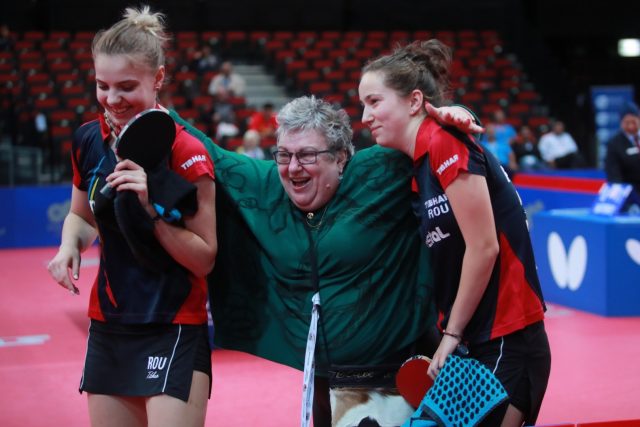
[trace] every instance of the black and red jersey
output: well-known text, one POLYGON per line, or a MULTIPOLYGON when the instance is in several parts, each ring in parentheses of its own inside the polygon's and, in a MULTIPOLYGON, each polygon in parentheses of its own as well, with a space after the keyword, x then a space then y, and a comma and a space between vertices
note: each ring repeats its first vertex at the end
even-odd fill
POLYGON ((436 290, 436 302, 440 315, 439 326, 445 330, 458 289, 465 247, 464 240, 444 190, 463 172, 481 175, 487 179, 500 250, 487 288, 474 314, 464 331, 464 338, 471 343, 478 343, 508 334, 543 319, 546 310, 538 277, 525 213, 518 194, 497 160, 466 135, 441 126, 430 118, 426 118, 418 131, 414 156, 415 172, 414 190, 419 196, 414 202, 414 210, 420 221, 421 237, 430 250, 436 290))
MULTIPOLYGON (((106 183, 106 177, 114 170, 117 160, 107 141, 110 130, 101 114, 98 119, 85 123, 74 133, 72 149, 73 185, 88 193, 88 199, 98 227, 101 249, 99 270, 91 292, 89 310, 89 315, 92 319, 120 323, 166 323, 201 324, 207 321, 206 305, 207 297, 206 279, 196 277, 176 262, 163 273, 151 271, 139 265, 117 224, 112 204, 98 214, 94 209, 96 196, 106 183)), ((204 146, 181 126, 176 125, 176 137, 172 147, 170 168, 191 183, 202 176, 213 177, 213 164, 204 146)))

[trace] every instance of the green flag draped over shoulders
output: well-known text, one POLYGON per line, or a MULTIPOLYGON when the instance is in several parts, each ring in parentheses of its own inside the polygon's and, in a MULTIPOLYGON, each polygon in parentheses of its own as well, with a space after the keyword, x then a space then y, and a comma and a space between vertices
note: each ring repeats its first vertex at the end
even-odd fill
POLYGON ((204 143, 214 162, 217 194, 218 250, 215 269, 209 278, 216 344, 222 347, 248 352, 302 370, 314 291, 311 279, 312 265, 310 245, 315 245, 322 311, 318 332, 317 373, 324 374, 327 368, 327 352, 332 364, 374 364, 383 362, 385 357, 409 346, 436 321, 431 301, 432 285, 425 245, 419 241, 416 221, 410 206, 412 165, 410 159, 399 152, 375 146, 356 153, 346 166, 340 186, 327 206, 316 213, 309 233, 305 225, 306 216, 289 199, 280 182, 275 162, 254 159, 222 149, 172 112, 174 119, 184 125, 204 143))

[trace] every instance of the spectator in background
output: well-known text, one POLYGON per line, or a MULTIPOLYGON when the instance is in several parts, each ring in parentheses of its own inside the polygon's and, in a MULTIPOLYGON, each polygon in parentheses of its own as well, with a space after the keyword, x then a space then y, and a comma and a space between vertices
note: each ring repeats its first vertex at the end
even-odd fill
POLYGON ((570 169, 584 167, 585 163, 579 151, 576 143, 572 136, 565 130, 565 126, 563 122, 558 120, 552 124, 552 130, 541 137, 539 143, 538 148, 543 159, 552 167, 558 169, 570 169))
POLYGON ((522 126, 518 135, 513 141, 511 146, 520 171, 537 170, 545 169, 546 167, 538 148, 538 142, 536 137, 530 127, 526 126, 522 126))
POLYGON ((263 160, 265 156, 264 150, 260 147, 261 141, 261 137, 259 132, 252 129, 248 129, 245 133, 243 137, 243 142, 242 146, 238 147, 236 150, 237 153, 243 154, 248 157, 256 159, 263 160))
POLYGON ((493 154, 497 159, 510 178, 511 178, 518 169, 515 156, 509 143, 507 138, 498 139, 496 133, 496 124, 490 122, 485 129, 485 133, 481 140, 481 144, 485 149, 493 154))
POLYGON ((222 91, 223 92, 230 96, 244 96, 245 93, 246 83, 243 77, 233 71, 233 67, 231 61, 226 61, 221 64, 220 73, 213 77, 209 85, 208 92, 211 96, 218 97, 222 91))
POLYGON ((203 74, 210 71, 217 71, 220 65, 218 57, 214 54, 212 49, 209 44, 205 44, 201 49, 197 50, 194 54, 192 64, 193 64, 192 69, 196 71, 199 74, 203 74))
POLYGON ((213 123, 216 129, 216 138, 221 145, 226 147, 226 141, 230 138, 237 136, 240 131, 236 123, 236 117, 234 108, 229 99, 229 93, 225 90, 221 90, 218 95, 214 105, 213 119, 213 123))
POLYGON ((277 127, 277 122, 273 104, 267 101, 263 106, 261 111, 257 111, 251 115, 249 120, 248 129, 250 129, 258 131, 262 140, 264 147, 270 147, 276 144, 275 134, 277 127))
POLYGON ((621 130, 608 142, 605 163, 605 169, 607 181, 612 182, 620 182, 629 183, 633 185, 635 191, 640 195, 640 110, 635 103, 628 103, 621 112, 621 130))
POLYGON ((500 109, 493 112, 493 125, 496 139, 502 144, 510 145, 516 137, 517 133, 515 129, 511 124, 506 121, 506 117, 504 111, 500 109))
POLYGON ((5 23, 0 25, 0 51, 12 51, 15 41, 14 37, 11 33, 9 26, 5 23))

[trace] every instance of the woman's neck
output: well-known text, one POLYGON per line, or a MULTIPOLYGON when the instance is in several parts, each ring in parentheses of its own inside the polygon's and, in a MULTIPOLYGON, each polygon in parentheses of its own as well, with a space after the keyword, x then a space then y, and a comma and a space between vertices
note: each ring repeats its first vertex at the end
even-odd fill
POLYGON ((401 141, 399 141, 399 145, 398 149, 413 159, 415 154, 416 141, 418 132, 421 125, 426 117, 426 115, 420 115, 412 117, 409 122, 404 135, 401 141))

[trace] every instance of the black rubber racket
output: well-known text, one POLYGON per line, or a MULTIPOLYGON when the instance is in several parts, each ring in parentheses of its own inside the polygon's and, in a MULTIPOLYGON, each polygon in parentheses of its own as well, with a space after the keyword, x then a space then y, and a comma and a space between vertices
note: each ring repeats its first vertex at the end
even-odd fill
MULTIPOLYGON (((157 109, 149 109, 140 113, 133 118, 124 126, 115 142, 115 152, 119 158, 132 160, 146 170, 151 170, 168 157, 176 135, 175 123, 167 112, 157 109)), ((108 183, 100 191, 105 197, 113 198, 116 194, 108 183)))

